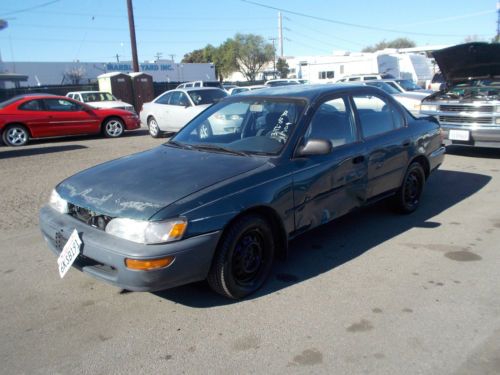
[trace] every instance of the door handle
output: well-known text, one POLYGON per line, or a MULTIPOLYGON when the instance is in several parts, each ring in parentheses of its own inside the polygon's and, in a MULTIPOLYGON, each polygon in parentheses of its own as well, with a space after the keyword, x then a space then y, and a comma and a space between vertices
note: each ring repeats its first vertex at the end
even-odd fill
POLYGON ((407 147, 410 146, 411 142, 410 140, 404 140, 402 144, 403 147, 407 147))
POLYGON ((365 157, 362 155, 358 155, 360 156, 357 156, 352 159, 352 163, 355 164, 359 164, 365 161, 365 157))

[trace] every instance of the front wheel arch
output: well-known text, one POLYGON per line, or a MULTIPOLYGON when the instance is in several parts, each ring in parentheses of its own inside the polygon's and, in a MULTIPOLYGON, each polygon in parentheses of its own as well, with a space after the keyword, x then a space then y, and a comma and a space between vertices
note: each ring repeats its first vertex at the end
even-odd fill
POLYGON ((126 123, 124 119, 119 116, 115 115, 111 115, 103 119, 100 126, 100 133, 103 135, 105 135, 105 125, 108 121, 112 119, 116 119, 120 121, 123 125, 123 130, 125 133, 126 127, 126 123))

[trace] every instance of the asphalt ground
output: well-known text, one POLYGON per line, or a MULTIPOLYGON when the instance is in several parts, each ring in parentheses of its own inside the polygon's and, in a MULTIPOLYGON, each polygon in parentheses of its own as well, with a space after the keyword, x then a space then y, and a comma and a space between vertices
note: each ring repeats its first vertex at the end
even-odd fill
POLYGON ((98 281, 73 269, 61 281, 57 271, 56 257, 47 249, 38 228, 38 210, 47 200, 54 185, 76 172, 104 161, 154 147, 165 140, 151 138, 143 129, 118 139, 91 137, 38 141, 19 149, 0 147, 0 372, 7 374, 116 374, 120 373, 211 374, 258 373, 401 374, 500 374, 500 150, 451 149, 441 169, 428 180, 421 207, 415 214, 404 216, 394 214, 385 202, 350 214, 292 241, 289 260, 277 263, 264 289, 246 300, 234 302, 215 295, 204 281, 158 293, 128 293, 98 281))

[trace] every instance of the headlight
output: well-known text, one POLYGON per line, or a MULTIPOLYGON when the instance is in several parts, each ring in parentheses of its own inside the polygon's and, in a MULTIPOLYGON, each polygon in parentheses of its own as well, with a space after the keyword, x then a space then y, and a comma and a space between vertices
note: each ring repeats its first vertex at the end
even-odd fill
POLYGON ((68 213, 68 202, 62 198, 60 196, 55 189, 53 189, 49 201, 49 205, 54 209, 62 214, 64 214, 68 213))
POLYGON ((496 113, 500 113, 500 106, 496 106, 495 109, 495 111, 496 113))
POLYGON ((169 242, 179 240, 181 239, 187 227, 187 220, 183 218, 159 222, 144 221, 125 218, 114 218, 107 225, 105 231, 110 234, 134 242, 144 244, 155 244, 169 242))
POLYGON ((433 112, 437 111, 437 105, 422 104, 420 109, 422 110, 420 111, 428 111, 433 112))

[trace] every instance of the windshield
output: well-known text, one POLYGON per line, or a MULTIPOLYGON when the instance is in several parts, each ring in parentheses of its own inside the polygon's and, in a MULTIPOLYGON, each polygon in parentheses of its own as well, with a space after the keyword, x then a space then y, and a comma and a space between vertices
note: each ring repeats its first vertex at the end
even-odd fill
POLYGON ((218 89, 212 90, 196 90, 187 92, 195 105, 212 104, 218 101, 228 95, 225 91, 218 89))
POLYGON ((179 132, 168 144, 175 146, 202 149, 210 149, 214 151, 247 154, 254 154, 275 155, 280 153, 289 140, 296 126, 304 105, 304 101, 246 98, 236 101, 218 103, 197 117, 179 132))
POLYGON ((95 102, 112 101, 116 100, 111 94, 104 92, 95 92, 93 93, 83 93, 81 94, 83 102, 95 102))
POLYGON ((412 91, 421 90, 422 88, 413 82, 409 80, 399 80, 397 81, 402 88, 407 91, 412 91))
POLYGON ((381 89, 387 93, 392 95, 395 94, 399 94, 399 91, 394 88, 386 83, 384 82, 376 82, 370 81, 372 82, 367 82, 366 85, 373 86, 377 87, 381 89))

